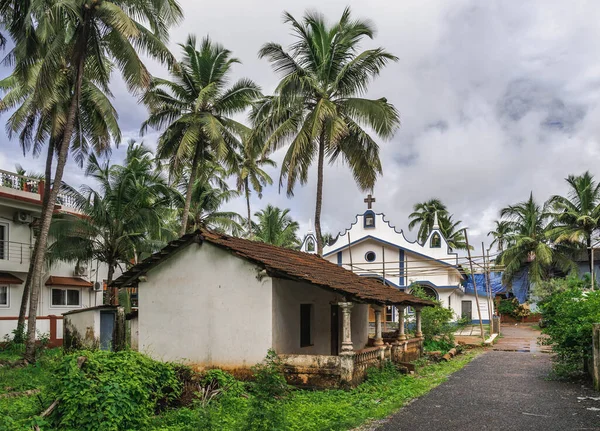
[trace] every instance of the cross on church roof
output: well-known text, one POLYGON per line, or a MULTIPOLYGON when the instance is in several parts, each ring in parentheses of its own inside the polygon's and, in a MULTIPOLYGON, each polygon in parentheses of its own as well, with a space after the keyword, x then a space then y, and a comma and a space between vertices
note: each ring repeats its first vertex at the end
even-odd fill
POLYGON ((371 209, 372 207, 372 203, 377 201, 376 200, 376 199, 371 196, 373 195, 369 194, 368 194, 367 198, 364 199, 364 202, 367 203, 368 207, 368 209, 371 209))

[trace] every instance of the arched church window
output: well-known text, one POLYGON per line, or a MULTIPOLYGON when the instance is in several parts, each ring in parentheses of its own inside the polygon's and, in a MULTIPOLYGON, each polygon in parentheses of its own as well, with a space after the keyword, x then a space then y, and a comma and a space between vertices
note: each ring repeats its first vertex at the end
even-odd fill
POLYGON ((433 248, 441 248, 441 237, 437 232, 433 234, 430 241, 430 247, 433 248))
POLYGON ((307 241, 306 249, 308 252, 312 252, 315 251, 315 244, 312 238, 309 238, 307 241))
POLYGON ((367 228, 374 228, 375 226, 375 213, 371 211, 367 211, 364 216, 364 227, 367 228))
POLYGON ((425 295, 434 300, 437 300, 438 297, 436 291, 430 287, 423 285, 419 285, 419 287, 423 292, 425 295))
POLYGON ((375 252, 371 251, 370 251, 365 254, 365 260, 368 262, 372 262, 376 260, 376 256, 375 252))

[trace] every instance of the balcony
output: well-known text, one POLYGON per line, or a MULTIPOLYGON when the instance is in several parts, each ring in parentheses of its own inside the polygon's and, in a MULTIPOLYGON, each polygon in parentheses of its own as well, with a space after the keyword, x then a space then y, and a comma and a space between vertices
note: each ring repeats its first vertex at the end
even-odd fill
MULTIPOLYGON (((44 188, 44 180, 39 178, 23 176, 9 171, 0 170, 0 191, 4 191, 4 197, 17 199, 24 198, 33 202, 37 202, 41 205, 44 188)), ((56 205, 66 208, 71 212, 77 212, 77 207, 74 198, 70 195, 60 191, 57 197, 56 205)))
POLYGON ((0 241, 0 271, 28 272, 32 250, 31 244, 8 241, 0 241))

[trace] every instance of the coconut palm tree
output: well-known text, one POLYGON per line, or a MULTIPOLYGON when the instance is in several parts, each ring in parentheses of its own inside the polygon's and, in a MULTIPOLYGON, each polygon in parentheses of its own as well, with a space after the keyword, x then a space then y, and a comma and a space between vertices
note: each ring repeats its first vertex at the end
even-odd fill
MULTIPOLYGON (((462 221, 456 221, 456 222, 452 219, 453 215, 445 215, 439 219, 440 229, 449 247, 453 250, 467 250, 467 246, 464 229, 459 227, 462 221)), ((469 246, 472 251, 473 247, 469 246)))
POLYGON ((587 248, 589 267, 591 273, 593 263, 591 257, 592 236, 594 232, 600 225, 600 183, 596 182, 593 175, 588 171, 579 176, 570 175, 565 179, 569 186, 568 196, 553 195, 549 200, 549 204, 552 210, 555 221, 555 227, 551 233, 557 243, 564 242, 576 245, 583 244, 587 248))
POLYGON ((34 83, 26 89, 31 92, 33 102, 30 106, 31 118, 40 118, 48 114, 42 109, 57 100, 57 106, 67 105, 67 110, 59 109, 53 114, 63 118, 53 123, 60 126, 52 131, 55 143, 48 148, 47 167, 56 157, 56 168, 53 173, 52 185, 43 202, 39 233, 36 242, 27 283, 35 287, 31 293, 25 358, 34 362, 36 319, 40 282, 48 240, 48 235, 56 199, 60 188, 69 150, 78 133, 77 122, 78 112, 85 99, 84 81, 88 78, 105 94, 109 94, 108 85, 112 71, 118 68, 131 91, 149 85, 150 75, 138 55, 140 50, 161 61, 171 61, 171 56, 164 44, 167 38, 169 26, 182 18, 181 10, 175 0, 107 0, 91 2, 87 0, 65 1, 34 1, 29 3, 25 21, 35 24, 36 49, 29 49, 31 37, 23 37, 14 41, 15 76, 25 84, 30 77, 32 68, 40 68, 34 83))
POLYGON ((510 285, 517 275, 527 269, 529 281, 535 283, 547 278, 552 268, 556 267, 565 272, 570 272, 576 270, 575 263, 559 248, 553 247, 549 233, 553 227, 551 223, 551 214, 546 206, 540 206, 534 199, 531 193, 528 200, 502 209, 500 214, 507 224, 511 233, 511 242, 504 251, 500 253, 497 259, 498 263, 504 266, 503 282, 510 285))
POLYGON ((289 214, 290 209, 281 209, 268 204, 266 208, 255 213, 255 217, 258 219, 258 223, 253 223, 254 239, 266 243, 282 247, 291 248, 295 248, 300 246, 300 240, 297 234, 299 227, 298 223, 292 220, 289 214))
MULTIPOLYGON (((199 228, 207 228, 212 230, 224 232, 238 236, 242 234, 244 229, 245 219, 237 213, 222 210, 222 206, 231 200, 239 197, 240 193, 236 190, 231 190, 226 180, 229 175, 229 171, 219 164, 213 161, 210 154, 206 154, 197 167, 197 177, 192 188, 186 233, 191 232, 199 228)), ((164 237, 170 241, 180 236, 181 216, 185 203, 185 195, 189 182, 190 168, 188 167, 180 175, 177 183, 174 187, 178 197, 175 201, 173 207, 166 209, 165 219, 167 226, 164 237)))
POLYGON ((424 202, 414 204, 413 211, 409 216, 410 221, 408 226, 410 230, 414 229, 418 224, 419 228, 417 238, 421 243, 425 243, 430 234, 435 222, 436 213, 440 222, 448 213, 446 206, 436 197, 424 202))
MULTIPOLYGON (((0 113, 14 108, 7 121, 8 138, 17 137, 24 154, 31 152, 35 158, 39 156, 47 144, 42 213, 43 221, 52 183, 52 164, 63 136, 64 123, 71 102, 68 96, 72 85, 69 75, 61 75, 54 83, 56 90, 56 96, 39 100, 36 94, 36 84, 39 79, 43 62, 37 59, 36 64, 23 72, 16 72, 0 81, 0 92, 5 93, 0 103, 0 113)), ((117 114, 106 92, 95 83, 93 78, 87 75, 83 78, 81 102, 75 116, 75 128, 70 146, 70 150, 77 162, 81 164, 91 150, 99 154, 110 154, 110 142, 119 143, 121 137, 117 119, 117 114)), ((24 327, 34 268, 37 261, 38 248, 34 247, 27 279, 23 290, 15 341, 20 341, 24 327)))
MULTIPOLYGON (((50 231, 54 241, 49 247, 48 256, 50 263, 57 261, 67 261, 74 262, 94 260, 105 263, 108 267, 107 284, 111 284, 116 268, 136 259, 136 255, 147 248, 146 240, 152 240, 163 224, 161 207, 169 206, 174 194, 161 174, 153 169, 153 158, 151 152, 141 144, 130 142, 124 166, 101 163, 92 155, 87 166, 86 175, 100 185, 99 191, 84 185, 81 192, 74 189, 68 190, 83 217, 64 214, 54 218, 50 231)), ((109 297, 109 304, 115 304, 117 296, 113 289, 109 297)))
POLYGON ((495 229, 491 231, 486 235, 490 236, 490 235, 494 238, 490 245, 490 249, 496 243, 498 252, 502 252, 506 246, 511 246, 511 235, 510 222, 503 220, 495 220, 495 229))
POLYGON ((276 163, 263 154, 263 143, 252 133, 245 137, 237 155, 234 171, 236 179, 237 190, 245 195, 247 210, 247 235, 251 235, 252 231, 252 227, 250 199, 252 189, 256 192, 259 199, 262 198, 262 193, 265 186, 272 184, 272 180, 268 173, 262 168, 266 166, 275 167, 276 163))
POLYGON ((371 129, 381 138, 386 139, 391 137, 399 125, 399 113, 385 98, 369 99, 363 97, 371 80, 389 63, 398 59, 381 48, 360 51, 360 43, 366 38, 374 38, 374 27, 370 21, 352 19, 350 9, 346 8, 338 22, 328 24, 322 14, 307 11, 302 20, 297 20, 289 13, 284 13, 284 22, 290 25, 296 40, 287 50, 277 43, 266 43, 259 52, 259 56, 270 61, 275 71, 283 75, 273 96, 265 98, 256 106, 251 115, 254 124, 267 135, 266 148, 273 151, 289 143, 281 168, 280 188, 287 179, 287 194, 291 196, 297 182, 304 184, 308 181, 309 169, 314 160, 317 164, 317 183, 315 213, 315 231, 317 239, 317 252, 322 255, 323 245, 321 226, 325 156, 330 163, 342 161, 348 164, 356 182, 361 190, 371 190, 382 171, 379 155, 379 146, 364 127, 371 129))
POLYGON ((180 230, 181 236, 186 232, 192 198, 192 189, 198 173, 198 167, 205 153, 211 154, 219 162, 224 160, 233 165, 235 158, 235 151, 240 145, 239 135, 249 132, 247 127, 232 119, 232 115, 243 112, 253 101, 261 95, 259 86, 249 79, 241 79, 228 87, 232 65, 240 61, 221 45, 213 42, 207 37, 202 40, 198 48, 195 36, 189 35, 185 44, 180 45, 183 51, 183 57, 178 66, 171 71, 172 80, 154 78, 149 89, 142 99, 150 111, 149 117, 142 126, 142 134, 150 127, 163 131, 159 139, 157 155, 161 158, 168 158, 171 163, 172 173, 178 174, 185 167, 190 167, 180 230))
POLYGON ((245 220, 242 216, 235 212, 231 211, 222 211, 222 206, 230 200, 239 196, 239 192, 228 188, 214 187, 206 177, 205 175, 201 175, 196 181, 192 189, 192 196, 189 213, 190 215, 190 222, 187 229, 192 230, 200 228, 207 228, 218 231, 226 232, 235 236, 239 236, 243 233, 245 220))

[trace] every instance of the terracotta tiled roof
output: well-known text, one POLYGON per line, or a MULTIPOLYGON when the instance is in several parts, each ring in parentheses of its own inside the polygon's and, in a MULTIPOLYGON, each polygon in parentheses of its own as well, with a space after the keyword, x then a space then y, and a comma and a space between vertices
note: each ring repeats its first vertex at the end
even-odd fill
POLYGON ((308 282, 323 288, 343 294, 360 301, 382 304, 433 305, 431 301, 421 299, 384 284, 372 278, 361 277, 341 267, 318 256, 298 251, 203 230, 182 236, 184 237, 172 242, 160 251, 136 265, 112 282, 112 286, 121 287, 135 285, 139 277, 168 258, 180 248, 193 243, 201 243, 205 241, 217 246, 228 250, 232 253, 256 264, 266 270, 269 275, 281 278, 308 282))
POLYGON ((9 273, 4 272, 0 272, 0 284, 22 284, 23 280, 9 273))
POLYGON ((78 277, 50 276, 44 285, 49 286, 56 286, 77 287, 92 287, 93 283, 90 282, 78 277))

